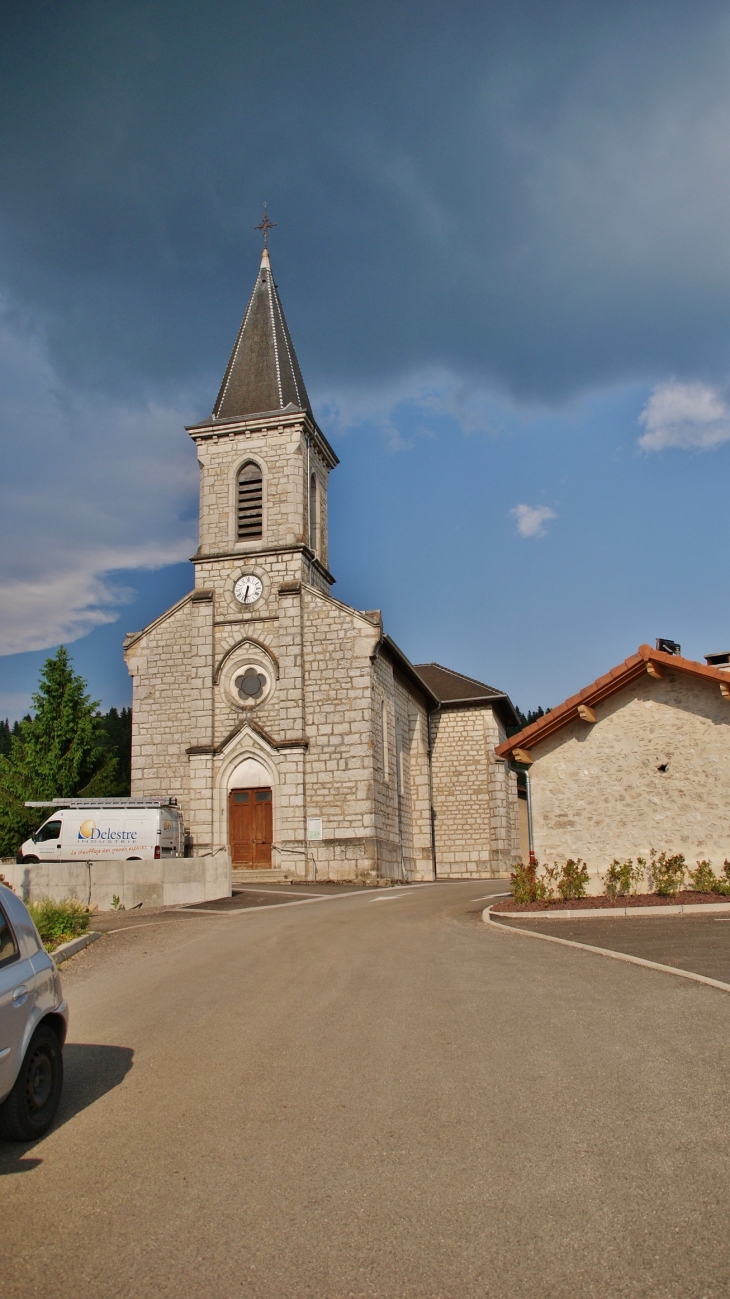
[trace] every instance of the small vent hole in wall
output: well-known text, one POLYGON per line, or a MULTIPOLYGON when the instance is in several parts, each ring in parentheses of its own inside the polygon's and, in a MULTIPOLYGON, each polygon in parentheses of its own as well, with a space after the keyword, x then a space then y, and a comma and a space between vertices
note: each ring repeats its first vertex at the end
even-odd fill
POLYGON ((657 768, 658 772, 665 773, 668 769, 668 763, 663 763, 665 764, 660 764, 657 768))

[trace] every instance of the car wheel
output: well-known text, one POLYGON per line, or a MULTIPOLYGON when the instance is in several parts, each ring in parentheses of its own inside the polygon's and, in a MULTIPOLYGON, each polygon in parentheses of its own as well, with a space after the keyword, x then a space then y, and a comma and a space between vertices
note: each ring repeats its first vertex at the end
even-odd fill
POLYGON ((22 860, 22 864, 38 864, 40 859, 37 856, 33 855, 25 855, 22 860))
POLYGON ((43 1136, 53 1122, 59 1103, 63 1081, 63 1066, 61 1045, 54 1031, 42 1023, 33 1034, 13 1089, 0 1107, 0 1137, 15 1141, 30 1141, 43 1136))

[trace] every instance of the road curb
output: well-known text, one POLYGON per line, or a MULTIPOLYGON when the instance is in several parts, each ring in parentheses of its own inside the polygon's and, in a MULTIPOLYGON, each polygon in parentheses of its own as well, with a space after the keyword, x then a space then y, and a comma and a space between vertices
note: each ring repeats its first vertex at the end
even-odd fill
POLYGON ((71 940, 61 945, 50 954, 58 966, 95 941, 103 936, 101 932, 91 931, 71 940))
MULTIPOLYGON (((691 972, 627 954, 572 940, 567 940, 551 935, 546 935, 508 925, 501 924, 490 916, 491 906, 482 910, 482 921, 503 933, 510 933, 562 945, 669 974, 696 982, 730 993, 730 984, 691 972)), ((497 913, 503 916, 507 913, 497 913)))

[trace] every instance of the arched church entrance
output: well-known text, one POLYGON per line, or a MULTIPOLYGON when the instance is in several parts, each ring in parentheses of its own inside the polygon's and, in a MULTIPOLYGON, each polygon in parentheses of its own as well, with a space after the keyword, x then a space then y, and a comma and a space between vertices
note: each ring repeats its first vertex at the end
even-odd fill
POLYGON ((273 797, 269 774, 260 762, 253 759, 246 759, 235 768, 229 780, 228 809, 228 836, 233 869, 260 869, 272 866, 273 820, 273 797))

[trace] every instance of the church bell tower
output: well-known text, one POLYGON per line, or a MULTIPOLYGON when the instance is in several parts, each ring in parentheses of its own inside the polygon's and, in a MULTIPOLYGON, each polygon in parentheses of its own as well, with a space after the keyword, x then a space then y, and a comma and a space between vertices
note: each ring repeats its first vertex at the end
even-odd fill
POLYGON ((329 472, 339 461, 315 422, 272 272, 268 250, 264 247, 260 268, 210 417, 187 430, 196 444, 201 475, 199 548, 195 556, 196 588, 214 589, 233 614, 268 609, 274 587, 303 580, 327 592, 334 580, 328 570, 327 488, 329 472))

